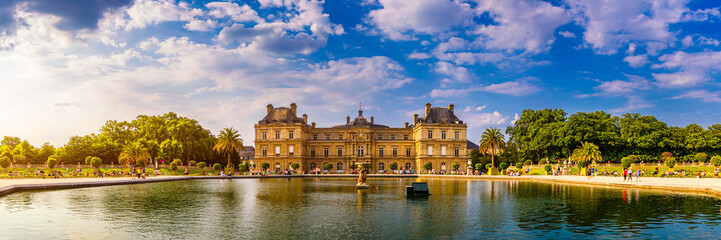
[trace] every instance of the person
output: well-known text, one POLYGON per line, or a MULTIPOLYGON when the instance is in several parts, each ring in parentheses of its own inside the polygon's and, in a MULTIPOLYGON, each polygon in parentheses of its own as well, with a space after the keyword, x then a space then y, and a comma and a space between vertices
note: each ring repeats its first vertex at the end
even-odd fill
POLYGON ((624 183, 627 179, 627 177, 628 169, 624 169, 623 171, 623 175, 624 181, 623 179, 624 183))
POLYGON ((189 169, 186 167, 184 172, 183 175, 189 175, 189 169))
POLYGON ((629 166, 628 177, 628 181, 631 182, 633 181, 633 173, 634 173, 631 166, 630 168, 629 166))
POLYGON ((636 176, 636 182, 639 182, 640 181, 641 169, 639 169, 641 168, 637 169, 636 176))
POLYGON ((145 179, 146 177, 146 172, 145 168, 142 168, 142 178, 145 179))

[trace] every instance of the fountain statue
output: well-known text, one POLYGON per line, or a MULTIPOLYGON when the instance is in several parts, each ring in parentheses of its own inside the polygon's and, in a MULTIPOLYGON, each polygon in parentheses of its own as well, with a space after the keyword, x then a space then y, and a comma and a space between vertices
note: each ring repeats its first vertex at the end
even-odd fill
POLYGON ((355 163, 358 167, 359 171, 359 175, 358 180, 356 187, 358 189, 367 189, 370 187, 369 186, 366 181, 368 170, 369 166, 370 168, 370 163, 355 163))

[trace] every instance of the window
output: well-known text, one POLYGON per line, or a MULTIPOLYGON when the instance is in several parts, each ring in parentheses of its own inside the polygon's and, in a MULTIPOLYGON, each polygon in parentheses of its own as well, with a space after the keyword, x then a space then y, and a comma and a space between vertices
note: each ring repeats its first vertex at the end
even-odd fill
POLYGON ((313 136, 313 140, 317 140, 317 134, 314 134, 313 136))
POLYGON ((408 140, 408 135, 404 135, 404 140, 408 140))
POLYGON ((395 140, 395 134, 392 134, 391 136, 391 140, 395 140))
POLYGON ((330 140, 330 134, 326 134, 326 140, 330 140))
POLYGON ((378 140, 382 140, 383 139, 382 134, 378 134, 378 140))
POLYGON ((381 171, 383 171, 385 166, 384 163, 383 164, 382 162, 378 164, 378 169, 381 171))
POLYGON ((445 157, 446 153, 446 147, 444 146, 442 146, 441 151, 441 155, 444 155, 445 157))
POLYGON ((339 147, 337 150, 338 150, 337 154, 338 152, 338 156, 342 156, 342 148, 339 147))
POLYGON ((313 162, 311 162, 310 165, 310 170, 312 171, 316 168, 316 164, 313 162))
POLYGON ((428 139, 432 139, 433 137, 433 133, 430 129, 428 132, 428 139))
POLYGON ((280 164, 278 161, 275 166, 275 171, 278 172, 280 171, 280 164))
POLYGON ((384 154, 384 148, 379 148, 379 156, 383 156, 384 154))
POLYGON ((442 131, 441 134, 441 139, 446 139, 446 131, 442 131))
POLYGON ((329 153, 329 149, 328 148, 324 148, 324 156, 327 157, 328 157, 329 153))
POLYGON ((278 156, 280 155, 280 146, 276 146, 275 149, 275 155, 278 156))
POLYGON ((357 151, 357 155, 359 156, 363 156, 364 154, 364 148, 361 146, 360 146, 357 151))
POLYGON ((411 156, 411 148, 406 148, 406 156, 411 156))
POLYGON ((294 131, 289 131, 289 139, 293 139, 294 137, 294 131))
POLYGON ((339 134, 339 138, 337 139, 342 140, 343 140, 343 135, 341 134, 339 134))
POLYGON ((276 131, 275 134, 275 139, 280 139, 280 131, 276 131))
POLYGON ((432 146, 428 146, 428 153, 429 157, 431 155, 433 155, 433 147, 432 146))
POLYGON ((294 152, 294 146, 289 146, 289 156, 293 156, 294 152))
POLYGON ((446 170, 446 163, 441 163, 441 170, 444 171, 446 170))
POLYGON ((460 132, 459 131, 455 131, 455 139, 459 139, 460 137, 460 132))
POLYGON ((454 150, 454 154, 455 156, 459 156, 459 147, 455 147, 454 150))
POLYGON ((262 138, 263 140, 267 139, 267 133, 268 132, 264 131, 262 133, 262 138))
POLYGON ((393 157, 397 157, 397 148, 392 148, 392 153, 393 157))
POLYGON ((405 164, 405 170, 411 170, 412 164, 409 162, 405 164))
POLYGON ((262 156, 266 156, 267 152, 267 148, 265 147, 263 147, 262 150, 262 156))
POLYGON ((315 148, 311 148, 310 151, 310 156, 313 157, 315 156, 315 148))
POLYGON ((338 167, 336 168, 338 171, 342 171, 343 169, 343 164, 339 162, 336 166, 338 167))

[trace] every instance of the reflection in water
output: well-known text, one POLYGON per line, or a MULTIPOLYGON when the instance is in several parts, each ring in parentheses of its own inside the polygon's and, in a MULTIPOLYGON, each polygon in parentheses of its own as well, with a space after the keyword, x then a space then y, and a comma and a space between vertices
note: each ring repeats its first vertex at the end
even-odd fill
POLYGON ((210 238, 295 239, 390 238, 394 239, 443 238, 564 238, 595 237, 616 238, 623 237, 642 238, 661 233, 666 237, 714 238, 721 222, 721 200, 714 198, 635 189, 617 189, 531 182, 423 179, 370 179, 369 183, 380 189, 356 190, 354 179, 289 179, 276 178, 270 179, 199 180, 50 191, 22 192, 0 198, 0 238, 164 238, 203 239, 210 238), (415 181, 427 181, 432 197, 406 199, 404 187, 415 181))

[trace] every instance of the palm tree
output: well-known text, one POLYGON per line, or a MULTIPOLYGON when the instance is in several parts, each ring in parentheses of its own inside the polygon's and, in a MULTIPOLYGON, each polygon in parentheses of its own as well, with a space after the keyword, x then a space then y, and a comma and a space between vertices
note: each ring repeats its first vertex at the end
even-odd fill
POLYGON ((232 128, 225 128, 221 131, 219 135, 216 143, 212 150, 221 153, 226 153, 228 156, 228 166, 231 162, 231 154, 235 152, 243 151, 245 150, 243 144, 242 140, 238 131, 232 128))
POLYGON ((480 152, 483 153, 491 154, 492 160, 492 166, 495 166, 494 159, 494 155, 498 154, 502 152, 506 145, 504 138, 504 136, 498 128, 487 128, 483 134, 482 133, 479 149, 480 152))
POLYGON ((122 164, 130 165, 135 163, 139 160, 145 161, 146 163, 151 159, 151 155, 149 154, 148 150, 141 142, 137 141, 133 141, 123 147, 123 149, 119 157, 119 162, 122 164))
POLYGON ((572 156, 571 154, 571 159, 577 161, 585 161, 587 164, 589 161, 593 161, 602 160, 601 152, 599 150, 598 146, 592 143, 588 142, 583 142, 581 146, 573 151, 572 156))

